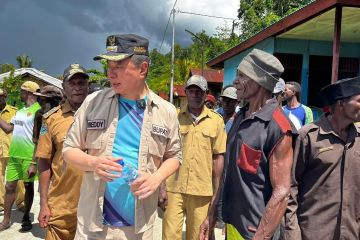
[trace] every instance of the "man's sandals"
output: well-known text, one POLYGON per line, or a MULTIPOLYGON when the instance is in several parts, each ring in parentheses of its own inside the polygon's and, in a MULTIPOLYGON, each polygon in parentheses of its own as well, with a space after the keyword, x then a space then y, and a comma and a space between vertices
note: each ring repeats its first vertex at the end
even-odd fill
POLYGON ((8 224, 0 223, 0 232, 10 228, 11 224, 10 221, 8 224))

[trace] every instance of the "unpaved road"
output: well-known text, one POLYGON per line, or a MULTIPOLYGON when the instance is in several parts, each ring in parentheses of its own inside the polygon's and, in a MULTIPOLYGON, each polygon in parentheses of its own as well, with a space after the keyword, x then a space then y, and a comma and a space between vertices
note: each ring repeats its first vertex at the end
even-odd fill
MULTIPOLYGON (((10 228, 0 233, 0 240, 33 240, 44 239, 45 235, 45 231, 39 227, 37 219, 39 211, 39 193, 35 191, 34 203, 31 212, 31 219, 35 221, 33 221, 33 229, 26 233, 22 233, 18 231, 21 227, 21 222, 23 213, 19 211, 14 208, 12 212, 12 220, 13 224, 10 228)), ((162 222, 160 218, 158 218, 155 225, 154 234, 154 240, 161 240, 161 230, 162 232, 161 222, 162 222)), ((224 238, 220 229, 215 229, 216 240, 223 240, 224 238)), ((35 189, 37 190, 39 185, 35 181, 35 189)), ((0 214, 0 219, 2 222, 3 215, 3 211, 0 214)), ((185 233, 183 230, 183 237, 185 233)))

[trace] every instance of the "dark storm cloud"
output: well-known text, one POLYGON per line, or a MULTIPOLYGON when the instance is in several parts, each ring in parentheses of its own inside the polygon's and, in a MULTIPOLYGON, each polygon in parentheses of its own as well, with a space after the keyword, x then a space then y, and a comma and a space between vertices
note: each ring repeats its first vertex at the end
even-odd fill
MULTIPOLYGON (((15 63, 16 56, 24 53, 30 56, 33 61, 33 66, 56 76, 60 75, 65 67, 70 63, 77 62, 88 68, 100 68, 99 64, 93 61, 92 57, 105 50, 105 39, 109 34, 120 33, 135 33, 147 37, 150 41, 150 48, 159 48, 174 0, 40 0, 0 0, 0 21, 2 26, 0 32, 0 63, 15 63)), ((176 15, 176 42, 184 46, 191 42, 191 37, 184 31, 185 27, 194 32, 198 32, 205 28, 202 24, 209 24, 204 19, 182 15, 176 15)), ((171 21, 162 48, 162 52, 169 51, 172 38, 171 21)), ((215 29, 216 25, 211 27, 215 29)))
POLYGON ((108 0, 103 1, 93 0, 83 0, 79 1, 65 0, 50 1, 46 0, 35 0, 38 6, 54 15, 62 18, 70 24, 90 33, 133 32, 138 32, 150 36, 154 36, 161 35, 169 14, 165 4, 159 4, 159 1, 152 0, 142 1, 130 1, 126 0, 122 1, 108 0))
POLYGON ((15 2, 16 0, 13 1, 9 0, 1 0, 0 3, 0 12, 6 11, 5 10, 7 6, 10 2, 15 2))
MULTIPOLYGON (((42 0, 35 0, 39 7, 44 9, 54 15, 62 18, 70 24, 90 33, 121 33, 130 32, 142 34, 150 39, 150 44, 152 48, 159 48, 170 13, 170 6, 172 6, 172 0, 168 5, 166 1, 152 0, 135 1, 131 0, 105 0, 101 1, 95 0, 82 0, 78 1, 68 0, 57 0, 54 4, 54 1, 42 0)), ((193 18, 197 21, 194 22, 177 14, 176 28, 177 42, 181 44, 189 44, 191 41, 189 36, 184 32, 185 28, 192 28, 201 31, 201 25, 199 20, 203 20, 196 16, 193 18)), ((170 21, 166 35, 165 41, 169 44, 171 43, 171 36, 172 26, 170 21)))

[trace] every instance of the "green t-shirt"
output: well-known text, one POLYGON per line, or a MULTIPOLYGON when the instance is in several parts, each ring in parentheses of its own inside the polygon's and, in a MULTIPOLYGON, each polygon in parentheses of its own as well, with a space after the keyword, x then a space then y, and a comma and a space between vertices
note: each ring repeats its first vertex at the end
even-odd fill
POLYGON ((14 126, 12 137, 9 149, 9 156, 15 158, 23 159, 27 160, 31 160, 33 155, 34 149, 34 144, 32 140, 33 133, 34 121, 35 114, 41 107, 37 102, 32 105, 28 107, 25 107, 18 111, 14 117, 10 121, 14 126))

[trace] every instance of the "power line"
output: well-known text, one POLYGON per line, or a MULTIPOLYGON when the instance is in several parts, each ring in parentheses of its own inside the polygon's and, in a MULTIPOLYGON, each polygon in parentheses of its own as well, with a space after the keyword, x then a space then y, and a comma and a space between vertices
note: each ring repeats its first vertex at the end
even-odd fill
POLYGON ((164 41, 167 29, 170 21, 171 15, 173 12, 176 4, 178 0, 175 0, 172 10, 170 12, 167 24, 163 34, 163 36, 162 40, 159 50, 160 52, 164 41))
POLYGON ((203 14, 197 13, 187 12, 179 10, 176 12, 183 13, 193 15, 203 16, 206 17, 217 18, 221 19, 236 20, 240 20, 238 19, 237 19, 225 17, 216 16, 203 14))

